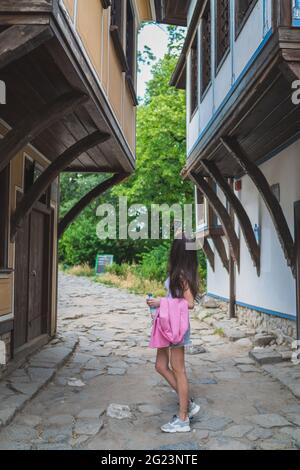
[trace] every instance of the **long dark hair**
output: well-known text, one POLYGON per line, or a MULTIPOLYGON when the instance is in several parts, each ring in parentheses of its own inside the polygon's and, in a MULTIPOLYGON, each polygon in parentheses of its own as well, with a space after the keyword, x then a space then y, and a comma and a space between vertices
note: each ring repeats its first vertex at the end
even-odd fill
POLYGON ((173 298, 183 298, 185 289, 189 287, 195 299, 199 292, 198 256, 196 250, 191 250, 187 249, 187 244, 196 241, 187 238, 184 234, 181 238, 174 239, 171 248, 169 260, 169 269, 170 291, 173 298))

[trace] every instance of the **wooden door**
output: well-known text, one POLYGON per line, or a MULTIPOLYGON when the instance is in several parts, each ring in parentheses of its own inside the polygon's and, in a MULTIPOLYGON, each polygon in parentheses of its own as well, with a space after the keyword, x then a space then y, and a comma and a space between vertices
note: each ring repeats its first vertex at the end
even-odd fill
POLYGON ((51 254, 50 250, 51 236, 51 213, 44 208, 42 204, 37 203, 30 215, 26 220, 22 228, 18 233, 16 239, 15 291, 15 303, 14 350, 18 349, 26 343, 43 334, 48 332, 50 311, 50 301, 49 303, 51 288, 50 276, 51 268, 51 254))
POLYGON ((46 233, 45 229, 47 224, 46 215, 36 210, 33 210, 30 218, 30 242, 29 251, 30 255, 29 264, 28 287, 28 342, 45 332, 43 327, 45 323, 44 320, 45 314, 47 310, 47 268, 46 245, 46 233))
POLYGON ((28 277, 29 255, 29 217, 26 217, 22 226, 17 233, 15 243, 15 263, 14 286, 14 349, 18 349, 27 342, 27 324, 28 302, 28 277))

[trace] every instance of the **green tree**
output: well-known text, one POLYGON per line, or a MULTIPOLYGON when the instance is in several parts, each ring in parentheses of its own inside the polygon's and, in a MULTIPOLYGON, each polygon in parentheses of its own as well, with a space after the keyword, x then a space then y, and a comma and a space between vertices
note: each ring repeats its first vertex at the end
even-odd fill
MULTIPOLYGON (((67 264, 79 264, 85 262, 93 263, 97 253, 102 252, 114 254, 116 263, 125 262, 139 261, 148 266, 144 272, 151 270, 153 277, 162 278, 166 265, 166 255, 162 256, 162 252, 167 253, 169 242, 163 242, 163 247, 159 248, 161 241, 143 240, 99 240, 96 235, 96 226, 98 222, 96 215, 96 206, 103 201, 117 205, 118 196, 127 196, 129 205, 134 204, 143 204, 149 210, 153 204, 193 203, 193 187, 190 182, 181 180, 180 172, 185 164, 186 154, 186 130, 185 93, 170 86, 170 79, 175 68, 184 38, 185 31, 181 28, 168 27, 169 41, 168 50, 164 58, 155 63, 152 68, 153 77, 147 84, 146 93, 142 104, 138 107, 137 118, 137 152, 136 172, 129 180, 111 190, 88 207, 66 232, 60 243, 60 251, 61 261, 67 264), (155 275, 155 264, 161 258, 161 266, 157 267, 158 271, 155 275), (152 259, 144 255, 154 249, 152 259)), ((103 176, 99 175, 76 175, 63 175, 61 182, 61 211, 62 215, 81 197, 89 190, 98 183, 103 176)), ((140 60, 154 61, 153 53, 148 48, 140 60)))

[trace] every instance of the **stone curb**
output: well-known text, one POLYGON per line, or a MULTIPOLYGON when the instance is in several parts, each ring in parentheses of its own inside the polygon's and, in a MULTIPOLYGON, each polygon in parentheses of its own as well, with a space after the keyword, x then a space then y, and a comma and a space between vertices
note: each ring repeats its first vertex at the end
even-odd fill
POLYGON ((0 430, 9 424, 20 411, 46 386, 51 382, 61 367, 67 362, 74 352, 79 342, 78 336, 68 335, 63 338, 60 342, 53 344, 49 344, 33 355, 20 368, 16 369, 10 374, 0 381, 0 430))

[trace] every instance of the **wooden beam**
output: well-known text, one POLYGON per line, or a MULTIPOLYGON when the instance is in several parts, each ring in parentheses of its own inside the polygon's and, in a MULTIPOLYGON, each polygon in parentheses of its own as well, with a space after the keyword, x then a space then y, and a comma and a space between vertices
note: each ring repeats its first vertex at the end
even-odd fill
MULTIPOLYGON (((235 264, 233 259, 231 255, 229 257, 229 313, 229 318, 235 318, 236 316, 236 279, 235 264)), ((233 206, 229 202, 229 208, 228 210, 230 215, 233 222, 234 224, 234 210, 233 206)), ((232 191, 233 193, 233 186, 234 182, 233 178, 229 178, 229 187, 232 191)))
POLYGON ((53 32, 49 26, 37 25, 14 25, 3 31, 0 35, 0 70, 10 63, 17 60, 37 48, 42 44, 53 37, 53 32))
POLYGON ((106 9, 111 6, 111 0, 101 0, 102 6, 105 10, 106 9))
POLYGON ((234 259, 239 267, 239 240, 236 234, 233 223, 229 214, 227 210, 220 200, 219 198, 212 188, 203 177, 199 174, 191 173, 190 178, 200 190, 204 195, 220 220, 226 237, 228 241, 230 251, 234 259))
POLYGON ((210 265, 212 270, 215 271, 215 266, 214 253, 206 237, 205 236, 202 242, 201 240, 201 247, 210 265))
POLYGON ((25 118, 11 130, 10 130, 0 142, 0 172, 7 166, 14 156, 43 131, 52 124, 66 115, 71 113, 74 109, 88 100, 88 96, 78 91, 72 91, 61 96, 53 102, 43 106, 40 111, 31 114, 25 118))
POLYGON ((277 9, 277 26, 291 27, 292 25, 292 1, 290 0, 275 0, 276 5, 275 6, 275 12, 277 9))
POLYGON ((273 193, 265 176, 256 164, 249 159, 240 145, 235 139, 228 137, 223 137, 221 140, 223 144, 229 153, 241 166, 251 179, 257 188, 267 207, 275 228, 277 235, 285 256, 288 266, 290 266, 295 275, 295 253, 294 242, 281 206, 279 202, 273 193))
POLYGON ((21 226, 22 222, 26 216, 31 211, 33 206, 40 198, 49 186, 68 165, 82 154, 91 148, 99 144, 104 142, 110 138, 110 135, 100 131, 96 131, 79 141, 69 148, 53 162, 46 169, 23 197, 21 201, 17 206, 17 208, 12 218, 11 227, 11 239, 14 240, 17 231, 21 226))
POLYGON ((260 248, 257 242, 251 222, 243 206, 226 180, 221 173, 216 164, 212 161, 205 160, 201 160, 201 163, 204 168, 213 179, 223 192, 225 196, 230 204, 238 220, 247 245, 250 255, 257 270, 258 276, 260 273, 260 248))
POLYGON ((60 220, 58 228, 58 238, 60 238, 68 227, 83 210, 95 199, 101 195, 106 191, 115 185, 120 183, 130 175, 126 173, 122 173, 120 174, 116 174, 112 177, 102 182, 93 189, 88 193, 65 215, 63 219, 60 220))
POLYGON ((218 254, 221 260, 222 264, 228 273, 229 273, 229 261, 224 242, 222 237, 220 236, 213 236, 211 237, 218 254))

